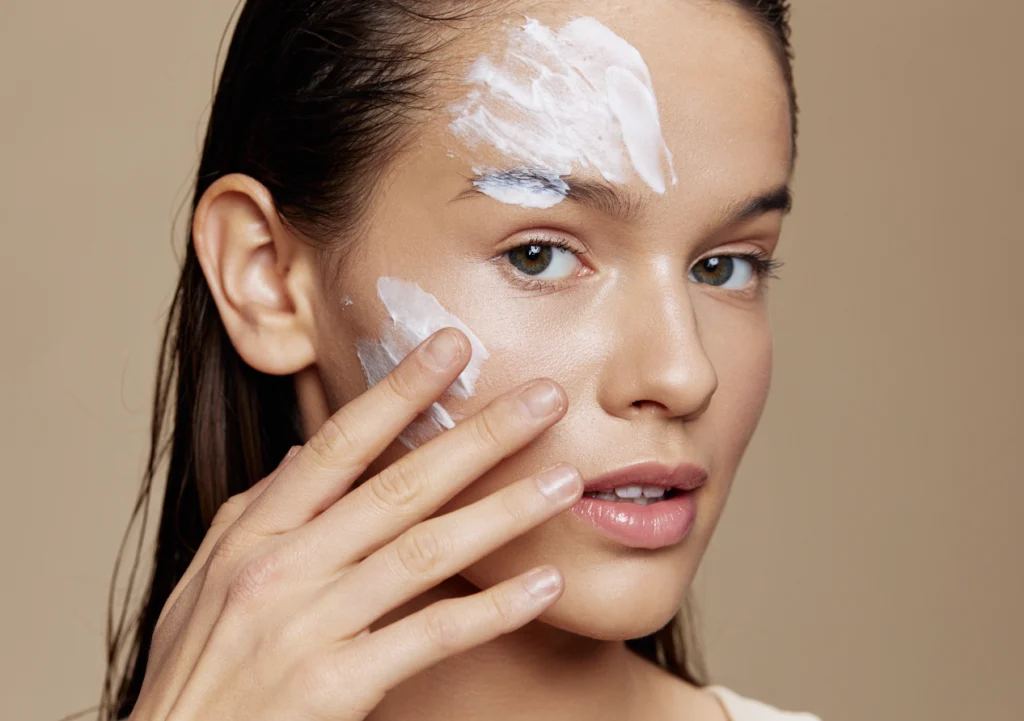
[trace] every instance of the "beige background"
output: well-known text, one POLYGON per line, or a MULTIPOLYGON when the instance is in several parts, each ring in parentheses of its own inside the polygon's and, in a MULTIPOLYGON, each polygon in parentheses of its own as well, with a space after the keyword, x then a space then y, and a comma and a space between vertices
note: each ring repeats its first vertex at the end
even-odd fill
MULTIPOLYGON (((816 710, 828 721, 1019 719, 1024 597, 1021 568, 1024 464, 1018 437, 1024 425, 1024 351, 1021 292, 1024 246, 1019 217, 1024 189, 1022 80, 1024 5, 1014 0, 796 0, 794 24, 802 132, 795 207, 781 250, 787 265, 773 293, 778 365, 773 396, 698 582, 709 660, 718 681, 780 705, 816 710)), ((140 480, 158 329, 171 292, 181 232, 171 245, 171 223, 194 169, 218 41, 234 0, 23 2, 0 4, 0 199, 3 329, 1 438, 5 480, 0 508, 0 719, 51 721, 96 702, 103 669, 103 635, 109 573, 140 480)))

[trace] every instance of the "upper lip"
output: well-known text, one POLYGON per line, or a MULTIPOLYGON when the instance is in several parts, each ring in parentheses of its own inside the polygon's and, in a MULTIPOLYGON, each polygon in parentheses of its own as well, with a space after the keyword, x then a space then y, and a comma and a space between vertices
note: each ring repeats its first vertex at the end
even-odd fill
POLYGON ((610 491, 616 488, 631 485, 646 485, 680 489, 686 491, 701 487, 706 481, 709 475, 705 469, 693 464, 685 463, 675 466, 670 466, 663 463, 647 461, 634 464, 614 470, 598 477, 585 481, 583 492, 610 491))

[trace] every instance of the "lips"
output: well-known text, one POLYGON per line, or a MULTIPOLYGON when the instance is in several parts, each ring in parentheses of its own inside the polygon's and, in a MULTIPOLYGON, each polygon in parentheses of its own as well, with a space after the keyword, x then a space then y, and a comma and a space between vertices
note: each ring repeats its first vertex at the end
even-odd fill
POLYGON ((689 491, 701 487, 707 481, 708 475, 706 470, 694 464, 684 463, 674 467, 658 462, 646 461, 620 468, 585 482, 584 493, 612 491, 616 488, 632 485, 644 485, 678 489, 682 491, 689 491))

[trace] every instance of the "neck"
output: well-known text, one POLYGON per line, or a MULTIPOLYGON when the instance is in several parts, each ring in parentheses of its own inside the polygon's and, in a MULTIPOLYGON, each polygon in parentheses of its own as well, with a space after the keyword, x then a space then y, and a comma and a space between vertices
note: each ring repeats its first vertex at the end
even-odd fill
MULTIPOLYGON (((471 720, 512 721, 556 718, 562 721, 595 721, 646 718, 639 711, 652 707, 654 679, 665 672, 630 651, 623 641, 600 641, 573 634, 535 620, 520 629, 441 662, 392 689, 366 721, 467 721, 471 720)), ((457 575, 382 618, 375 628, 389 624, 440 599, 467 595, 478 590, 457 575)))

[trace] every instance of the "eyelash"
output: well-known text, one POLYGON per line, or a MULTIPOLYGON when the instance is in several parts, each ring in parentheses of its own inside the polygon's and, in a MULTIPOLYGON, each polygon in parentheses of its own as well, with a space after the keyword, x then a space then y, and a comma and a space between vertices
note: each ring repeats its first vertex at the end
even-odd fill
POLYGON ((762 253, 748 252, 743 253, 723 254, 708 256, 697 261, 697 263, 712 257, 728 257, 744 259, 751 263, 758 278, 767 278, 778 279, 777 271, 783 266, 783 262, 778 259, 770 257, 762 253))
MULTIPOLYGON (((724 253, 705 257, 695 261, 695 264, 713 257, 727 257, 743 259, 751 263, 756 277, 760 280, 765 278, 774 279, 778 278, 777 272, 784 264, 780 259, 770 257, 763 253, 749 251, 740 253, 724 253)), ((575 248, 565 240, 556 238, 539 237, 504 250, 496 259, 502 262, 508 253, 523 247, 536 246, 552 247, 566 250, 577 256, 585 255, 587 251, 581 251, 575 248)), ((512 276, 517 284, 521 287, 528 290, 549 290, 556 287, 564 281, 546 281, 528 278, 512 269, 512 276)))

